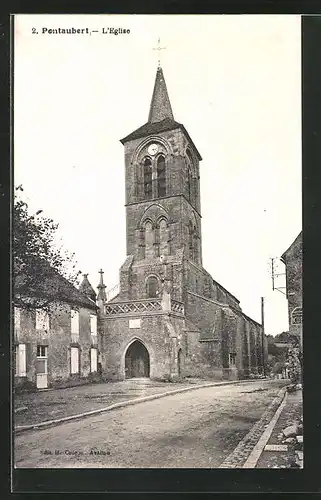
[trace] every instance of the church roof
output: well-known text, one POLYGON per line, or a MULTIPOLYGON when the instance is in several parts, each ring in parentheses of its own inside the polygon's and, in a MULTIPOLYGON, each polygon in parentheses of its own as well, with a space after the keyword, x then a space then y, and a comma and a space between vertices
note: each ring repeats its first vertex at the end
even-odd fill
POLYGON ((123 144, 131 140, 175 129, 181 129, 187 137, 194 149, 200 161, 202 158, 184 126, 180 123, 175 121, 172 110, 168 94, 165 80, 162 68, 158 67, 149 111, 148 122, 131 133, 119 141, 123 144))
POLYGON ((174 120, 174 118, 168 94, 165 80, 162 68, 158 66, 157 70, 153 93, 149 113, 148 122, 151 123, 159 122, 167 118, 174 120))

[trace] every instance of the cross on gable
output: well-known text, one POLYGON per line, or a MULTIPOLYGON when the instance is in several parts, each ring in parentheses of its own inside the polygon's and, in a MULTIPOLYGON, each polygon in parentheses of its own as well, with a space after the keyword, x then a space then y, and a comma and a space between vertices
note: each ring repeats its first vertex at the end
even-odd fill
POLYGON ((153 48, 153 50, 157 50, 158 52, 158 66, 160 66, 160 52, 161 50, 165 50, 167 48, 165 47, 160 47, 160 38, 158 38, 158 46, 153 48))

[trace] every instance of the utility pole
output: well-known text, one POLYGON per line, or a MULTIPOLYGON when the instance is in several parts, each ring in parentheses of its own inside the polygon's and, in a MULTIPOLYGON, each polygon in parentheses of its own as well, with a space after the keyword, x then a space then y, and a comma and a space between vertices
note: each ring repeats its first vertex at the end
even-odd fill
POLYGON ((265 356, 264 349, 265 345, 264 340, 265 333, 264 322, 264 297, 261 297, 261 315, 262 333, 262 357, 261 355, 262 363, 262 367, 264 377, 266 373, 265 366, 265 356))

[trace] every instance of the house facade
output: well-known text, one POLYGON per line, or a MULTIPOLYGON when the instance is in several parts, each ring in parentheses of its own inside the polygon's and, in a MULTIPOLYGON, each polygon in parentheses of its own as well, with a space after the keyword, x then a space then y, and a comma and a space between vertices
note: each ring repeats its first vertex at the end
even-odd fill
POLYGON ((184 126, 175 121, 162 69, 158 67, 147 123, 121 140, 124 147, 125 167, 126 221, 127 256, 120 270, 118 294, 111 299, 106 298, 105 287, 101 279, 98 296, 99 314, 99 327, 101 334, 102 371, 108 379, 115 380, 136 377, 146 377, 175 380, 184 377, 201 377, 219 379, 232 379, 245 378, 263 371, 263 353, 266 348, 261 325, 243 313, 238 299, 211 277, 203 266, 202 247, 200 185, 200 166, 201 156, 184 126))
POLYGON ((52 300, 46 309, 14 307, 14 383, 15 389, 45 389, 51 387, 59 387, 75 385, 97 377, 100 349, 97 328, 97 308, 95 300, 95 293, 89 283, 86 274, 79 290, 62 280, 64 300, 52 300))
POLYGON ((286 295, 288 302, 289 333, 300 338, 301 345, 302 347, 303 323, 303 318, 302 303, 303 299, 302 292, 302 231, 300 233, 290 246, 283 254, 281 258, 286 268, 286 295))

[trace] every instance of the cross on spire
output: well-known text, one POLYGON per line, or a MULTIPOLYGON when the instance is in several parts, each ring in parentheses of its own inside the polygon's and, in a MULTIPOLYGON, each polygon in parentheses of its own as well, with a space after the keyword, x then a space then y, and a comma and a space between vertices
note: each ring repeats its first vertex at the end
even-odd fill
POLYGON ((99 272, 100 276, 100 282, 98 286, 98 287, 103 288, 101 287, 105 287, 103 280, 103 276, 104 272, 101 268, 98 272, 99 272))
POLYGON ((160 67, 160 52, 161 50, 165 50, 167 48, 165 47, 160 47, 160 36, 158 39, 158 46, 153 48, 153 50, 157 50, 158 52, 158 67, 160 67))
POLYGON ((103 281, 103 277, 104 271, 101 269, 98 271, 100 275, 100 281, 98 287, 97 287, 99 291, 98 294, 97 299, 105 301, 106 299, 106 294, 105 290, 106 286, 103 281))

